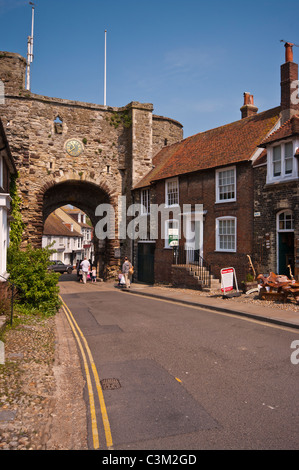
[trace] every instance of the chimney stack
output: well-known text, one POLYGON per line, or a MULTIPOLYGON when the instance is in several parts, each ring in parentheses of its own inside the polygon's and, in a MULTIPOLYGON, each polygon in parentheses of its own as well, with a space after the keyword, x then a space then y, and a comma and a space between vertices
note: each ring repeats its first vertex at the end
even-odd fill
POLYGON ((254 105, 253 95, 247 92, 245 92, 244 95, 244 103, 242 107, 240 108, 241 112, 242 119, 256 114, 258 110, 259 109, 255 106, 254 105))
POLYGON ((293 116, 299 112, 298 87, 298 65, 293 60, 293 43, 285 43, 285 63, 281 65, 281 109, 282 125, 293 116))

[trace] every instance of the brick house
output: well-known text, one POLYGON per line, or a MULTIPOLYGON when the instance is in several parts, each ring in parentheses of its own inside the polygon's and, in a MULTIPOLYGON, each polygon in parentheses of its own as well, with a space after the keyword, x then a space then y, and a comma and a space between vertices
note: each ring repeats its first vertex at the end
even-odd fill
POLYGON ((281 127, 261 142, 260 146, 264 151, 254 164, 254 178, 255 182, 254 193, 254 245, 255 261, 261 272, 266 273, 273 272, 290 276, 291 272, 299 280, 299 187, 298 183, 299 131, 298 69, 298 65, 293 60, 292 44, 286 43, 285 63, 281 67, 281 127))
MULTIPOLYGON (((250 271, 247 254, 251 256, 258 267, 258 239, 263 233, 262 227, 269 213, 278 220, 283 232, 279 243, 286 243, 286 238, 298 239, 298 229, 293 220, 298 220, 298 159, 294 156, 298 147, 297 116, 281 127, 296 111, 296 107, 292 110, 290 104, 293 82, 299 78, 295 67, 289 59, 290 47, 286 44, 286 64, 281 65, 281 106, 259 113, 253 102, 253 96, 244 92, 244 103, 241 109, 241 120, 194 135, 161 150, 153 159, 153 169, 134 187, 135 201, 143 205, 144 216, 149 217, 150 204, 163 205, 169 211, 174 210, 158 222, 159 227, 157 239, 145 234, 134 242, 134 259, 137 280, 144 281, 175 283, 176 278, 180 284, 198 285, 198 281, 187 275, 185 269, 174 269, 174 251, 170 245, 171 235, 179 229, 179 254, 192 245, 191 259, 199 259, 218 280, 221 268, 234 266, 239 284, 250 271), (264 173, 276 160, 272 150, 281 138, 284 146, 284 159, 292 170, 282 181, 267 181, 264 173), (285 139, 293 141, 292 156, 288 159, 289 148, 285 144, 285 139), (270 201, 278 198, 275 209, 270 201), (189 206, 186 213, 184 205, 189 206)), ((271 232, 277 236, 278 231, 272 221, 271 232)), ((276 245, 271 257, 276 257, 276 245)), ((268 263, 267 268, 271 266, 276 273, 275 266, 268 263)), ((186 263, 186 255, 182 264, 186 263)))
POLYGON ((7 284, 4 280, 9 277, 6 271, 7 267, 7 250, 9 243, 10 209, 11 211, 10 182, 11 176, 17 173, 17 171, 11 154, 10 149, 3 126, 1 119, 0 121, 0 277, 0 297, 4 296, 7 288, 7 284))

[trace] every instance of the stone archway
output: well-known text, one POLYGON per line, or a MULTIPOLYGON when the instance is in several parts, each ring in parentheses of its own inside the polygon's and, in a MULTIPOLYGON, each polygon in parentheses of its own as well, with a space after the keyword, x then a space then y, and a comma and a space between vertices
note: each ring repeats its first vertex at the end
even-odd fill
MULTIPOLYGON (((96 208, 101 204, 108 204, 112 206, 117 217, 116 198, 107 187, 104 188, 92 182, 77 180, 69 180, 56 183, 52 182, 45 185, 41 190, 42 204, 43 223, 54 210, 62 206, 69 204, 81 209, 90 219, 94 228, 100 219, 96 214, 96 208)), ((95 259, 98 270, 98 274, 105 279, 115 275, 117 269, 119 264, 119 257, 115 255, 119 250, 119 242, 116 236, 113 240, 98 240, 95 233, 94 247, 95 259)))

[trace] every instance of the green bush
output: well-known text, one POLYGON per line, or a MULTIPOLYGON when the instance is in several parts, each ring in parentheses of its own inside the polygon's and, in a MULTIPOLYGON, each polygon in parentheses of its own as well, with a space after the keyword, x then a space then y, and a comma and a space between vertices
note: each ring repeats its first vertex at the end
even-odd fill
POLYGON ((46 316, 53 315, 58 311, 60 305, 58 281, 60 274, 48 270, 50 255, 55 251, 48 248, 33 249, 30 245, 23 251, 14 245, 8 248, 8 271, 10 274, 10 281, 15 284, 17 293, 17 302, 21 303, 30 311, 38 311, 46 316))

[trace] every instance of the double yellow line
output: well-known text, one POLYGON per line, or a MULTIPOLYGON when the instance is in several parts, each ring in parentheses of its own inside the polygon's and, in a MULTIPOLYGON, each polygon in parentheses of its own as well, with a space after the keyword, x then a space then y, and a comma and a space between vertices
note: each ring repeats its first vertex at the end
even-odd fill
POLYGON ((84 346, 89 360, 95 383, 99 400, 107 447, 109 450, 113 449, 113 445, 110 426, 105 403, 102 389, 97 371, 90 349, 84 336, 68 307, 60 296, 62 303, 62 308, 65 314, 73 332, 79 347, 83 360, 87 383, 91 418, 91 423, 93 442, 94 449, 99 449, 100 446, 97 421, 95 407, 95 403, 90 372, 86 355, 84 350, 84 346))

